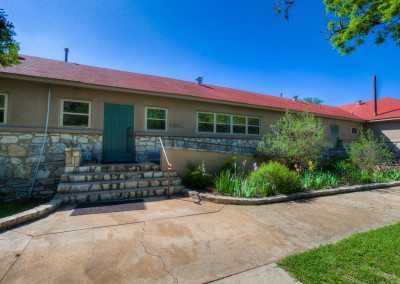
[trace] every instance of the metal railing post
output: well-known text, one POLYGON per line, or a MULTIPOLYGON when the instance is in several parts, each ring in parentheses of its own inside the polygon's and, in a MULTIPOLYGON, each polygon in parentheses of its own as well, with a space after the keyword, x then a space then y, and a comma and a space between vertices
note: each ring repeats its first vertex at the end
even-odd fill
POLYGON ((159 139, 163 153, 165 157, 168 167, 167 166, 168 172, 168 176, 167 193, 167 198, 170 198, 170 192, 171 180, 171 176, 172 164, 170 164, 166 153, 164 145, 160 136, 159 139))

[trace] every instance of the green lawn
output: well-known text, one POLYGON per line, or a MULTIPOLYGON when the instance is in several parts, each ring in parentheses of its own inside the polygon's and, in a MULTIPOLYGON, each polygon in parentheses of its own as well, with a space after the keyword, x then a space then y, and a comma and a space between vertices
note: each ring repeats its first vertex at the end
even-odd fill
POLYGON ((279 265, 286 270, 293 276, 304 283, 400 283, 400 223, 380 228, 368 232, 356 234, 335 244, 323 246, 296 255, 290 256, 281 261, 279 265))
POLYGON ((40 205, 44 203, 44 201, 26 200, 22 200, 24 201, 6 202, 1 202, 0 205, 0 218, 6 217, 15 214, 35 207, 40 205))

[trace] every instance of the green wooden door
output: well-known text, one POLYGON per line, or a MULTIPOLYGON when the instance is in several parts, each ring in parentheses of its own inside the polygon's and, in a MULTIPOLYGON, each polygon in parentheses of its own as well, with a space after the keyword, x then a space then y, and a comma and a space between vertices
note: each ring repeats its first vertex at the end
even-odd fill
POLYGON ((104 106, 103 154, 103 162, 121 162, 134 161, 134 110, 132 105, 125 105, 106 103, 105 102, 104 106))
POLYGON ((334 148, 337 148, 339 145, 339 125, 335 124, 330 124, 330 135, 332 144, 334 148))

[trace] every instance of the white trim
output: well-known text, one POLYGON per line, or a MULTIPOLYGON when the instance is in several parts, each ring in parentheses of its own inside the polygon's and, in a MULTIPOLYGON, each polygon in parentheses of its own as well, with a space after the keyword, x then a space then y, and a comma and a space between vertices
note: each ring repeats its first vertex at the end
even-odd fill
POLYGON ((8 94, 6 93, 0 93, 0 96, 4 96, 5 98, 4 104, 4 108, 0 108, 4 110, 4 121, 2 122, 0 122, 0 125, 4 125, 7 124, 8 120, 8 94))
POLYGON ((73 99, 61 99, 60 110, 60 126, 64 127, 68 127, 89 128, 91 127, 91 116, 92 118, 91 112, 92 108, 91 106, 92 102, 90 101, 79 100, 73 99), (68 102, 87 103, 89 106, 89 110, 88 114, 80 113, 78 113, 64 112, 64 102, 68 102), (64 114, 74 115, 81 116, 88 116, 88 126, 83 126, 65 125, 63 124, 63 120, 64 114))
MULTIPOLYGON (((249 135, 256 136, 260 135, 261 123, 261 119, 260 117, 241 115, 222 113, 215 113, 204 111, 197 111, 196 116, 196 127, 197 133, 218 134, 224 134, 245 135, 249 135), (203 131, 199 131, 199 123, 205 123, 205 124, 208 122, 200 122, 199 120, 199 116, 200 112, 202 114, 210 114, 214 116, 213 125, 213 131, 211 132, 203 131), (229 117, 230 119, 230 132, 217 132, 217 115, 224 115, 229 117), (259 133, 257 134, 249 134, 248 131, 248 127, 257 127, 256 125, 248 125, 248 118, 258 119, 259 123, 258 128, 259 128, 259 133), (233 119, 234 115, 236 117, 244 117, 245 119, 245 124, 235 124, 233 123, 233 119), (234 126, 244 126, 245 128, 245 133, 237 133, 233 132, 233 130, 234 126)), ((228 125, 227 123, 219 123, 221 124, 228 125)))
POLYGON ((146 131, 159 131, 166 132, 168 129, 168 110, 167 108, 155 107, 147 106, 149 107, 145 107, 145 111, 144 128, 146 131), (148 120, 147 113, 148 109, 163 110, 165 111, 165 119, 156 119, 150 118, 152 120, 158 120, 163 121, 165 120, 165 129, 148 129, 147 126, 147 118, 148 120))

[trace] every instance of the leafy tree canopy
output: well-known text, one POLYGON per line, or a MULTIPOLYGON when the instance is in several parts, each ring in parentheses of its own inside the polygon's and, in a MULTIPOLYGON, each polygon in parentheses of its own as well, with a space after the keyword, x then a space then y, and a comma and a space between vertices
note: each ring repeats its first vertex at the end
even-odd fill
POLYGON ((321 104, 325 101, 323 100, 318 97, 306 97, 302 99, 301 100, 301 101, 311 103, 317 104, 321 104))
POLYGON ((15 33, 13 24, 7 20, 7 15, 4 10, 0 8, 0 64, 2 67, 6 67, 17 64, 19 63, 18 59, 19 43, 14 40, 15 33))
POLYGON ((270 132, 262 138, 262 141, 258 144, 257 153, 266 158, 279 161, 291 167, 296 164, 305 168, 310 161, 317 161, 323 153, 324 149, 328 146, 328 142, 325 136, 325 128, 321 119, 317 118, 310 112, 295 113, 287 111, 283 117, 279 119, 276 123, 270 126, 270 132))
MULTIPOLYGON (((323 0, 327 13, 334 17, 327 25, 328 37, 331 43, 338 51, 341 55, 349 54, 362 44, 363 44, 368 36, 373 36, 376 44, 381 45, 386 39, 391 38, 396 45, 400 46, 400 0, 323 0)), ((289 20, 289 10, 295 4, 296 0, 281 0, 277 2, 277 12, 284 14, 286 19, 289 20)))

